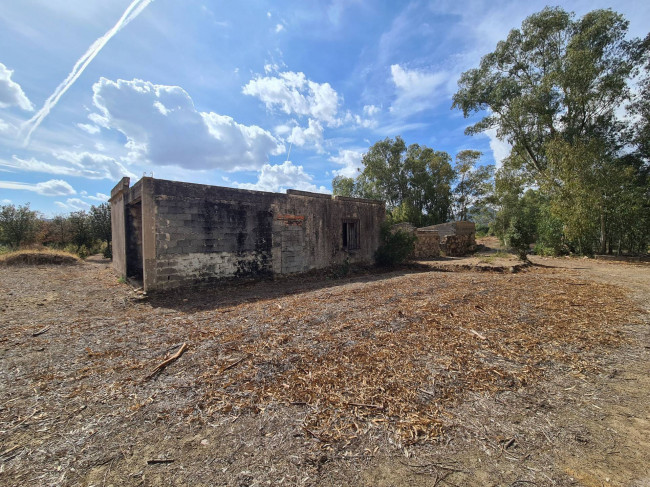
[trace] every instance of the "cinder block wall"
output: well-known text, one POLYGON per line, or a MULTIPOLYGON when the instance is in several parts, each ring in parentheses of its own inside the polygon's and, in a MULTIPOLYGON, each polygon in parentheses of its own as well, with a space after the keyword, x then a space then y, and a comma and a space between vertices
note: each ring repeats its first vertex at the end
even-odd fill
POLYGON ((346 258, 352 263, 372 263, 380 240, 379 230, 385 216, 384 203, 352 198, 342 198, 291 190, 284 194, 270 193, 144 178, 124 194, 126 238, 124 259, 132 271, 138 271, 136 261, 140 260, 145 290, 166 289, 215 281, 224 278, 296 273, 341 264, 346 258), (357 221, 360 246, 356 249, 343 249, 342 221, 357 221))

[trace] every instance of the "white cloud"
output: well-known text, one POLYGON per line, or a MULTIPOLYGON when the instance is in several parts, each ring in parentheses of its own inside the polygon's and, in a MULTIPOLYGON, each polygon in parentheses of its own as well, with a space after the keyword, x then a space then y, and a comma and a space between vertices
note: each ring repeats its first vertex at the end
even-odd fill
POLYGON ((14 70, 9 70, 4 64, 0 63, 0 108, 5 108, 13 106, 17 106, 26 111, 33 111, 34 109, 33 105, 23 91, 20 85, 11 79, 14 70))
POLYGON ((100 203, 107 202, 110 198, 110 196, 102 193, 97 192, 95 196, 89 195, 85 197, 93 201, 102 202, 100 203))
POLYGON ((68 211, 75 211, 86 210, 90 208, 90 204, 78 198, 68 198, 65 203, 56 200, 55 205, 61 208, 68 211))
POLYGON ((78 123, 77 125, 79 128, 92 135, 99 133, 101 129, 98 126, 90 124, 86 124, 78 123))
POLYGON ((275 27, 275 32, 278 33, 284 30, 285 28, 283 24, 278 23, 275 27))
POLYGON ((65 92, 70 88, 81 75, 90 63, 114 35, 136 18, 153 0, 133 0, 126 9, 120 18, 114 26, 102 36, 95 40, 83 55, 76 62, 72 70, 64 80, 60 83, 52 94, 48 97, 43 106, 30 120, 25 123, 24 127, 27 127, 27 134, 25 139, 25 143, 29 142, 31 135, 38 127, 56 105, 65 92))
POLYGON ((374 105, 365 105, 363 108, 363 112, 366 116, 370 116, 371 117, 378 114, 381 110, 381 108, 374 105))
POLYGON ((396 88, 397 98, 390 108, 391 113, 406 116, 424 110, 439 101, 441 97, 439 92, 448 80, 448 74, 441 72, 437 72, 429 73, 417 70, 409 70, 402 67, 398 64, 393 64, 391 67, 391 76, 396 88))
POLYGON ((0 181, 0 188, 4 189, 32 191, 45 196, 58 196, 76 194, 76 191, 66 181, 60 180, 48 180, 48 181, 36 183, 25 183, 9 181, 0 181))
POLYGON ((243 183, 233 182, 234 186, 240 188, 254 190, 274 192, 282 192, 288 189, 296 189, 306 191, 324 193, 331 193, 328 189, 322 186, 318 187, 312 183, 313 177, 305 172, 302 166, 293 165, 291 161, 287 161, 280 165, 274 165, 266 164, 262 169, 256 183, 243 183))
POLYGON ((4 205, 8 205, 12 203, 13 202, 9 199, 2 199, 0 202, 0 203, 4 205))
POLYGON ((133 161, 146 162, 161 166, 174 165, 189 169, 211 169, 218 168, 226 170, 258 169, 267 161, 269 155, 279 155, 285 151, 285 147, 267 131, 259 127, 239 124, 230 117, 212 112, 201 112, 197 111, 188 93, 180 87, 159 85, 137 79, 132 81, 120 80, 116 82, 101 77, 93 87, 95 106, 103 113, 88 115, 93 122, 120 131, 127 139, 125 146, 130 150, 129 156, 133 161))
POLYGON ((10 125, 6 122, 4 120, 0 119, 0 133, 6 132, 7 134, 13 126, 10 125))
POLYGON ((485 130, 484 134, 490 139, 490 147, 492 151, 494 160, 497 168, 501 167, 505 158, 509 156, 511 151, 512 147, 507 141, 500 140, 497 136, 497 132, 496 128, 485 130))
POLYGON ((125 176, 134 177, 133 173, 124 167, 121 163, 110 157, 105 155, 86 152, 78 153, 66 151, 52 154, 59 160, 67 162, 70 165, 55 164, 41 161, 34 158, 28 159, 22 159, 14 155, 11 160, 4 160, 0 159, 0 167, 6 167, 17 170, 79 177, 83 177, 91 179, 104 179, 117 180, 125 176))
POLYGON ((331 171, 336 176, 341 176, 355 178, 363 169, 361 162, 364 152, 365 151, 360 150, 340 149, 338 155, 330 157, 329 160, 339 165, 344 166, 342 169, 331 171))
POLYGON ((309 118, 308 127, 304 128, 297 126, 293 127, 287 141, 297 146, 302 147, 310 144, 314 146, 319 152, 322 151, 323 129, 322 125, 317 121, 309 118))
POLYGON ((337 126, 340 122, 336 119, 339 103, 339 96, 329 83, 317 83, 307 79, 304 73, 284 72, 275 77, 256 77, 241 89, 244 94, 254 96, 263 101, 268 109, 276 107, 288 114, 295 114, 303 116, 307 116, 326 123, 330 126, 337 126))

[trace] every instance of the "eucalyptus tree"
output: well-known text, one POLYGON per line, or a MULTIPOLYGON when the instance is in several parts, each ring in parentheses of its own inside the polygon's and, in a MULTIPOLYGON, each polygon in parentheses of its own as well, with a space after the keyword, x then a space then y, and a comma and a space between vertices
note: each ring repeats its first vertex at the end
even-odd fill
POLYGON ((525 19, 520 29, 513 29, 504 41, 499 42, 495 50, 483 57, 478 68, 471 69, 460 76, 458 92, 454 95, 452 107, 462 110, 466 118, 477 111, 485 114, 480 120, 466 129, 466 133, 475 134, 495 128, 498 137, 508 141, 513 149, 506 163, 526 173, 533 184, 547 195, 557 215, 564 220, 568 234, 584 242, 584 249, 599 241, 602 252, 610 238, 607 234, 612 228, 610 217, 618 206, 618 194, 627 186, 633 171, 621 156, 620 125, 615 112, 630 98, 629 80, 639 66, 641 43, 638 39, 626 40, 628 22, 619 14, 610 10, 595 10, 578 19, 560 8, 547 8, 525 19))

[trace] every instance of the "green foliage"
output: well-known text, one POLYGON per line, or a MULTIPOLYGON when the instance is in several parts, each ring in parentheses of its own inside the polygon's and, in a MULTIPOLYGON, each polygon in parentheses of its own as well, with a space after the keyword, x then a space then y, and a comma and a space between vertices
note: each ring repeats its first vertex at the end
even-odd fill
POLYGON ((363 157, 362 162, 364 169, 355 179, 338 176, 332 182, 334 195, 351 196, 382 200, 386 202, 387 211, 392 222, 407 221, 417 226, 422 226, 445 222, 451 214, 452 193, 451 188, 455 175, 450 163, 452 158, 446 153, 416 144, 407 147, 402 138, 398 136, 394 139, 387 138, 374 144, 363 157))
POLYGON ((528 260, 527 255, 530 249, 530 245, 535 241, 535 221, 532 216, 524 211, 519 211, 511 218, 509 226, 505 236, 505 240, 509 247, 516 251, 520 259, 525 261, 528 260))
POLYGON ((481 151, 469 150, 460 151, 456 156, 456 163, 454 168, 457 179, 457 183, 454 189, 454 215, 456 220, 467 220, 469 215, 469 209, 473 208, 475 212, 487 202, 487 197, 493 192, 493 186, 491 182, 494 172, 494 165, 475 167, 482 155, 481 151))
POLYGON ((25 244, 29 244, 34 242, 38 228, 39 217, 37 212, 30 210, 29 203, 22 206, 8 205, 4 205, 0 207, 0 243, 16 249, 25 244))
POLYGON ((106 243, 102 250, 103 256, 106 258, 112 258, 112 248, 111 243, 112 239, 111 216, 110 203, 104 203, 97 206, 91 206, 89 215, 89 219, 91 230, 91 234, 94 239, 106 243))
POLYGON ((353 197, 357 196, 356 191, 355 184, 355 180, 356 179, 342 176, 336 176, 332 181, 333 194, 339 196, 349 197, 353 197))
POLYGON ((78 253, 81 249, 81 247, 90 247, 93 243, 93 239, 92 230, 88 214, 84 210, 70 213, 68 220, 70 226, 71 236, 71 241, 76 247, 78 253))
POLYGON ((351 270, 351 264, 348 256, 347 255, 341 264, 332 268, 332 278, 337 279, 343 278, 348 276, 351 270))
POLYGON ((512 149, 495 181, 498 212, 493 227, 496 234, 503 238, 508 234, 525 235, 527 227, 516 212, 525 186, 534 187, 544 196, 536 225, 540 252, 562 253, 568 250, 584 254, 627 250, 635 252, 645 251, 650 240, 650 163, 648 150, 650 109, 650 38, 626 40, 628 22, 620 15, 610 10, 594 10, 579 19, 559 8, 546 8, 524 20, 520 29, 513 29, 494 51, 483 57, 479 67, 462 74, 452 107, 461 109, 465 116, 487 109, 488 114, 465 131, 471 135, 495 128, 498 137, 511 143, 512 149), (624 131, 625 120, 617 120, 615 111, 633 96, 629 111, 638 118, 633 127, 624 131), (638 93, 631 94, 629 87, 632 76, 641 78, 638 93))
POLYGON ((409 256, 413 251, 415 246, 416 236, 410 233, 399 230, 395 231, 391 231, 391 226, 386 223, 381 227, 381 236, 382 242, 375 254, 375 260, 378 266, 390 267, 398 265, 407 260, 409 256))

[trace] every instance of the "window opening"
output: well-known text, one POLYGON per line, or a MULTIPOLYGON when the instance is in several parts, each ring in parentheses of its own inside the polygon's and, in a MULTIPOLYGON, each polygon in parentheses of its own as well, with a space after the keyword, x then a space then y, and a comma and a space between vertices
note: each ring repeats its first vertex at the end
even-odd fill
POLYGON ((347 250, 355 250, 360 248, 359 229, 359 220, 343 220, 342 225, 343 248, 347 250))

